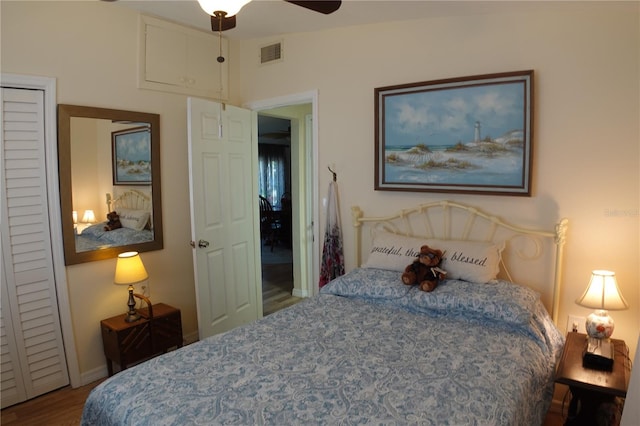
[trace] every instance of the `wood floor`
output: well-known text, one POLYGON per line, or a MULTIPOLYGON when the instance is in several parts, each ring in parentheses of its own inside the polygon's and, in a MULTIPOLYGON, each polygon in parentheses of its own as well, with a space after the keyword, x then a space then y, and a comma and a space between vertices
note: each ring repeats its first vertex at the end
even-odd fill
POLYGON ((293 284, 293 264, 280 264, 262 265, 263 283, 262 281, 263 307, 263 315, 265 316, 299 302, 301 298, 292 296, 293 284))
POLYGON ((0 414, 0 424, 4 426, 6 425, 35 426, 76 426, 80 424, 81 415, 85 400, 92 389, 99 384, 102 380, 88 385, 73 389, 69 386, 49 393, 34 399, 24 402, 2 410, 0 414))

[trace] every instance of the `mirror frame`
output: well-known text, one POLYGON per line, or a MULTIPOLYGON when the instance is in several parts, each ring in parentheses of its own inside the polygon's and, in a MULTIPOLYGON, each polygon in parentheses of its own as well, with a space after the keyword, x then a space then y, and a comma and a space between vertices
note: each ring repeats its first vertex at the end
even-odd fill
POLYGON ((160 147, 160 116, 156 114, 122 110, 72 105, 58 104, 58 156, 62 230, 66 265, 70 265, 112 258, 125 251, 134 251, 143 252, 163 249, 163 236, 161 192, 160 147), (146 122, 150 124, 151 136, 151 168, 152 181, 151 188, 153 215, 154 241, 148 242, 117 246, 104 249, 81 252, 76 252, 73 218, 71 163, 71 121, 72 117, 77 117, 140 122, 146 122))

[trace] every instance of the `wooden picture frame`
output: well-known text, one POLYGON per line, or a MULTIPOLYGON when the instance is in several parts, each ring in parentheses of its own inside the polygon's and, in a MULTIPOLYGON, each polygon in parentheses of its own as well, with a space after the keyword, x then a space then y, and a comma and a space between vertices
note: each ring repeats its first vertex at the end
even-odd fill
POLYGON ((112 157, 113 185, 151 185, 152 181, 151 166, 151 136, 149 127, 137 127, 135 128, 112 132, 112 157))
POLYGON ((375 88, 375 190, 436 192, 531 196, 531 186, 533 119, 533 70, 446 79, 375 88))

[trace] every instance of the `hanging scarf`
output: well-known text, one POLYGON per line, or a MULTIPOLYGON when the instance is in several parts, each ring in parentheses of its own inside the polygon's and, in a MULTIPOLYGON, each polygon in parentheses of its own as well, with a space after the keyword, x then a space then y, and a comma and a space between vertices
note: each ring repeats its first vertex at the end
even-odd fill
POLYGON ((322 258, 320 268, 320 274, 319 287, 322 287, 334 278, 345 274, 342 236, 340 224, 338 206, 337 183, 333 181, 329 184, 327 213, 327 217, 322 258))

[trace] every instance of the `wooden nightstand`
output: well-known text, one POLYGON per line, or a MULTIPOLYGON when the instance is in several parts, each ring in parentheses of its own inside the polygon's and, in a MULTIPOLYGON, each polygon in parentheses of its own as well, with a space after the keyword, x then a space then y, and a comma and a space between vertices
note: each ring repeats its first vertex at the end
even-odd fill
POLYGON ((565 425, 589 425, 596 424, 596 417, 600 404, 613 401, 617 397, 625 398, 630 376, 630 362, 627 346, 623 340, 611 339, 614 346, 615 357, 612 371, 605 371, 582 367, 582 357, 586 344, 587 337, 585 334, 570 332, 567 337, 563 352, 557 369, 555 381, 569 386, 572 396, 565 425))
POLYGON ((129 323, 125 322, 126 313, 101 321, 101 327, 104 352, 106 357, 109 376, 113 375, 113 361, 120 365, 121 370, 126 369, 129 364, 149 358, 165 352, 169 349, 175 347, 182 347, 183 341, 180 309, 161 303, 142 309, 138 309, 138 313, 143 317, 139 320, 129 323))

